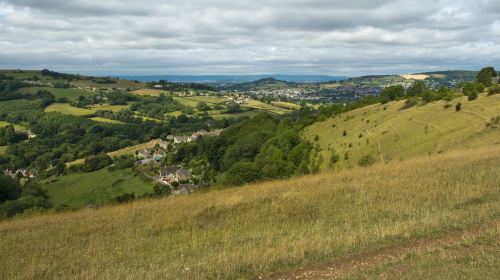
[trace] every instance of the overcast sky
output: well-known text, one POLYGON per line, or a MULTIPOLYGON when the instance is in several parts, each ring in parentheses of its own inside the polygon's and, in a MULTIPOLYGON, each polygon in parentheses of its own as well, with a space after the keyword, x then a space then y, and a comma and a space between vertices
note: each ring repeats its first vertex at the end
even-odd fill
POLYGON ((265 73, 355 75, 381 73, 407 73, 427 70, 464 69, 477 69, 485 65, 500 66, 500 0, 351 0, 347 1, 329 0, 118 0, 0 0, 0 68, 43 69, 90 74, 254 74, 265 73))

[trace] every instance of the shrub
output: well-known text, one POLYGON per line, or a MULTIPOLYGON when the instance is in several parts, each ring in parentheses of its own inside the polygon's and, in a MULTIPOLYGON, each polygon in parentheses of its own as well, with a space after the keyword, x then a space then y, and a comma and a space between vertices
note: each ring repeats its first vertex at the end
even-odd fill
POLYGON ((18 182, 15 180, 7 176, 0 174, 0 203, 7 200, 12 200, 16 199, 20 196, 21 192, 21 190, 18 182))
POLYGON ((358 163, 361 166, 368 166, 374 164, 376 162, 375 158, 371 155, 366 155, 361 158, 360 159, 358 163))
POLYGON ((492 86, 488 89, 488 95, 500 94, 500 85, 496 84, 492 86))
POLYGON ((471 92, 468 96, 468 100, 471 101, 477 99, 478 95, 477 91, 473 91, 475 92, 471 92))
POLYGON ((330 167, 331 167, 337 163, 339 159, 339 155, 334 151, 332 151, 329 162, 330 167))
POLYGON ((406 99, 405 103, 401 109, 404 110, 402 109, 407 109, 413 107, 417 105, 419 100, 418 97, 408 97, 410 98, 406 99))
POLYGON ((457 103, 455 107, 457 113, 458 112, 462 109, 461 108, 462 104, 460 103, 461 102, 457 103))
POLYGON ((85 162, 82 168, 82 170, 86 172, 90 172, 101 169, 113 163, 113 160, 106 154, 100 154, 98 155, 89 157, 85 159, 85 162))

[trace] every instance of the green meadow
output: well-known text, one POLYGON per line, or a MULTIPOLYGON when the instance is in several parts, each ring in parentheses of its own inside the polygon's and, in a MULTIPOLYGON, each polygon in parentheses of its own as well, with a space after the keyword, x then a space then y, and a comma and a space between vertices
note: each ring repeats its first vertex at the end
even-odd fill
POLYGON ((90 204, 95 205, 99 205, 107 202, 117 196, 127 193, 135 193, 135 195, 141 195, 147 192, 152 192, 153 184, 148 180, 135 173, 130 169, 119 170, 111 172, 105 168, 100 170, 88 173, 74 173, 58 177, 43 180, 39 183, 46 189, 51 200, 55 207, 63 205, 76 208, 80 208, 90 204))

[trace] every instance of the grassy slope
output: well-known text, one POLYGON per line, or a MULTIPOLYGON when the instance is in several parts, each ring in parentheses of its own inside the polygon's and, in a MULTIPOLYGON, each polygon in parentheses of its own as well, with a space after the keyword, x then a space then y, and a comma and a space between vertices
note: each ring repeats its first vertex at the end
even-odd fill
POLYGON ((0 154, 5 154, 5 153, 9 146, 0 146, 0 154))
POLYGON ((272 113, 279 114, 284 114, 288 112, 290 112, 290 110, 286 109, 259 101, 255 100, 249 100, 249 102, 244 104, 241 104, 241 107, 246 108, 252 108, 265 111, 272 113))
POLYGON ((60 112, 66 114, 78 116, 83 116, 90 115, 94 114, 97 110, 110 110, 114 112, 117 112, 130 106, 126 105, 96 105, 89 109, 74 107, 69 104, 65 103, 55 103, 45 108, 45 112, 60 112))
POLYGON ((276 101, 272 101, 271 104, 275 106, 289 110, 297 110, 301 108, 301 106, 294 103, 288 102, 276 101))
POLYGON ((90 91, 73 88, 63 88, 43 87, 26 87, 28 88, 23 88, 19 90, 20 92, 34 94, 38 91, 41 90, 46 90, 50 92, 57 98, 61 97, 65 97, 69 99, 70 100, 74 100, 78 99, 79 96, 91 96, 95 94, 94 92, 90 91))
POLYGON ((148 201, 139 201, 128 205, 82 210, 74 213, 52 214, 16 220, 0 222, 0 268, 0 278, 14 279, 18 278, 141 279, 204 279, 211 278, 224 279, 249 278, 260 272, 274 271, 311 263, 321 262, 352 253, 397 243, 410 239, 433 235, 452 228, 461 228, 500 217, 500 187, 497 182, 500 171, 500 145, 493 145, 479 149, 454 152, 350 170, 210 192, 148 201))
POLYGON ((134 192, 137 195, 141 195, 147 192, 152 192, 152 183, 143 179, 139 176, 135 175, 130 169, 121 170, 110 172, 105 168, 91 173, 75 173, 55 178, 56 181, 52 182, 52 178, 41 182, 43 188, 47 190, 50 198, 54 205, 57 206, 64 204, 73 207, 83 207, 89 204, 97 205, 104 203, 117 196, 126 193, 130 193, 134 192))
POLYGON ((356 272, 346 276, 345 279, 418 279, 424 280, 429 279, 497 279, 500 274, 500 264, 498 261, 500 258, 500 226, 495 230, 488 232, 476 237, 466 238, 457 244, 440 246, 423 252, 414 252, 406 255, 402 258, 373 268, 366 271, 356 272))
POLYGON ((370 154, 379 161, 387 161, 413 157, 417 155, 438 153, 452 149, 473 147, 489 145, 500 142, 500 129, 486 128, 486 124, 493 117, 500 116, 500 95, 492 96, 481 95, 476 101, 467 101, 466 98, 457 99, 451 102, 452 107, 444 109, 446 102, 441 101, 421 106, 400 110, 405 101, 394 102, 384 105, 379 104, 366 107, 346 113, 313 125, 305 129, 304 136, 314 143, 314 137, 318 135, 322 155, 325 160, 322 168, 327 168, 329 159, 332 151, 336 151, 340 158, 339 162, 335 165, 335 169, 349 168, 357 165, 360 158, 370 154), (463 104, 461 112, 455 112, 454 105, 459 101, 463 104), (344 155, 348 151, 349 159, 344 161, 344 155), (342 136, 345 129, 348 136, 342 136), (348 147, 351 142, 353 147, 348 147))
POLYGON ((136 89, 140 89, 145 88, 146 84, 142 82, 136 83, 133 81, 122 79, 111 79, 117 82, 116 83, 106 84, 100 84, 95 82, 90 79, 84 79, 86 80, 82 80, 72 81, 71 84, 80 87, 85 87, 106 88, 129 88, 133 90, 136 89))

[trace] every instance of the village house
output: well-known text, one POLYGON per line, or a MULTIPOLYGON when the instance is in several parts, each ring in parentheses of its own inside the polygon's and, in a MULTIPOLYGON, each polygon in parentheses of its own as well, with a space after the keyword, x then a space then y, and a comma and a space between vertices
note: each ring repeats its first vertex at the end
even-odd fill
MULTIPOLYGON (((169 141, 160 140, 159 143, 159 145, 162 149, 167 150, 168 150, 168 148, 171 144, 171 142, 169 141)), ((167 140, 169 140, 168 137, 172 136, 170 135, 168 136, 167 136, 167 140)), ((173 137, 172 140, 173 142, 173 137)))
POLYGON ((22 169, 18 169, 14 171, 8 170, 8 169, 4 171, 4 174, 7 176, 13 177, 17 175, 17 174, 21 174, 23 177, 28 178, 33 178, 37 175, 36 174, 35 170, 22 169))
POLYGON ((152 157, 154 150, 155 149, 149 148, 144 148, 146 149, 138 150, 137 152, 137 156, 141 158, 148 159, 152 157))
POLYGON ((177 181, 184 181, 189 180, 191 179, 191 175, 189 171, 190 170, 182 169, 183 168, 176 170, 176 177, 177 181))
POLYGON ((160 168, 159 173, 159 181, 160 181, 167 184, 173 182, 186 181, 191 179, 191 175, 189 171, 189 170, 181 168, 180 166, 165 166, 160 168))

